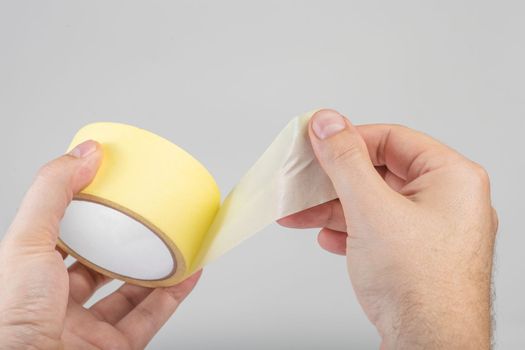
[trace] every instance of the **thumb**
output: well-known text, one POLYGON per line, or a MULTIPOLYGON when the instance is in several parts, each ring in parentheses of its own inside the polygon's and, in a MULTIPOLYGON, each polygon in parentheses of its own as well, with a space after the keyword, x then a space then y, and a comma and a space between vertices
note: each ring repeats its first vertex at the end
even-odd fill
POLYGON ((376 208, 380 202, 384 200, 385 195, 389 196, 393 194, 392 190, 388 187, 375 168, 370 158, 366 144, 356 128, 343 116, 334 110, 323 109, 316 112, 311 118, 309 132, 311 142, 314 152, 322 167, 330 178, 343 206, 347 219, 353 213, 358 213, 354 210, 361 211, 376 208))
POLYGON ((17 214, 5 238, 11 239, 17 244, 28 245, 54 249, 58 235, 60 222, 67 207, 76 193, 89 184, 95 175, 102 157, 102 151, 100 145, 94 141, 89 140, 80 144, 69 153, 49 163, 42 167, 24 198, 17 214))

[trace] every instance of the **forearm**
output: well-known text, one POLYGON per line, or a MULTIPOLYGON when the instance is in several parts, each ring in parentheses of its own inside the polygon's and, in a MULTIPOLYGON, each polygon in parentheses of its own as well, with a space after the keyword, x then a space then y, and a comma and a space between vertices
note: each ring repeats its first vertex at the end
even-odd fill
POLYGON ((491 349, 491 315, 490 286, 479 288, 472 286, 437 292, 428 291, 423 293, 412 292, 406 293, 398 304, 398 309, 390 316, 388 321, 383 322, 382 332, 382 349, 491 349))

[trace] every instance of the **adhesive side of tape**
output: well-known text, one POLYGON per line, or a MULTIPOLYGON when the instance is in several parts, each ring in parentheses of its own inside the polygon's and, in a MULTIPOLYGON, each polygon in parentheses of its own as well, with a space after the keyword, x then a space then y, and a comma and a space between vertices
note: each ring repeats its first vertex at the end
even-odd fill
POLYGON ((313 152, 308 134, 308 123, 314 111, 292 119, 227 196, 205 237, 202 247, 190 270, 194 271, 214 260, 276 220, 283 217, 337 198, 336 194, 331 181, 320 166, 313 152))

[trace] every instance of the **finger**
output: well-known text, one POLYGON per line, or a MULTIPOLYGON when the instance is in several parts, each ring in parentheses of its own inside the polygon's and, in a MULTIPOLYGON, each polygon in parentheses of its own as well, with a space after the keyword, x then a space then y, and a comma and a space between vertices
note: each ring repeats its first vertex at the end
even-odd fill
POLYGON ((345 211, 347 224, 354 221, 352 216, 363 212, 372 213, 390 197, 397 194, 391 190, 376 170, 370 158, 366 144, 357 129, 344 117, 337 112, 332 110, 325 109, 317 112, 311 118, 309 131, 311 143, 315 154, 320 164, 330 178, 339 197, 345 211))
MULTIPOLYGON (((339 198, 304 210, 279 219, 276 221, 283 226, 293 228, 310 228, 325 227, 337 231, 346 232, 347 230, 344 214, 339 198)), ((376 170, 390 187, 396 191, 400 191, 407 181, 398 177, 387 169, 386 166, 380 166, 375 168, 376 170)))
POLYGON ((65 251, 63 251, 60 247, 56 246, 55 248, 60 255, 61 255, 63 259, 66 259, 68 255, 65 251))
POLYGON ((166 288, 158 288, 154 290, 139 304, 115 325, 129 340, 133 348, 144 348, 151 339, 174 312, 187 295, 191 292, 201 275, 201 270, 178 285, 166 288))
POLYGON ((332 253, 340 255, 346 255, 346 241, 348 236, 346 232, 341 232, 333 230, 327 228, 323 228, 318 235, 318 242, 321 247, 326 250, 332 253))
POLYGON ((69 280, 70 298, 79 304, 82 305, 101 287, 111 281, 111 278, 105 276, 89 268, 77 261, 68 268, 69 280))
POLYGON ((371 161, 376 166, 386 166, 388 170, 400 178, 409 182, 416 178, 422 174, 443 165, 452 156, 456 158, 461 156, 458 153, 427 135, 403 126, 395 125, 378 125, 364 125, 356 127, 366 144, 371 161))
POLYGON ((22 245, 38 247, 48 250, 55 249, 56 242, 59 230, 59 223, 64 214, 66 208, 73 196, 90 182, 95 174, 101 159, 101 152, 100 147, 95 141, 87 141, 77 146, 72 152, 49 163, 42 168, 24 198, 18 212, 8 233, 9 238, 22 245))
POLYGON ((126 283, 114 292, 96 303, 89 309, 98 319, 114 325, 119 321, 145 299, 154 289, 133 285, 126 283))
POLYGON ((278 223, 286 227, 297 228, 305 228, 326 227, 338 231, 346 231, 346 226, 344 214, 341 205, 340 201, 336 199, 293 214, 277 220, 278 223))

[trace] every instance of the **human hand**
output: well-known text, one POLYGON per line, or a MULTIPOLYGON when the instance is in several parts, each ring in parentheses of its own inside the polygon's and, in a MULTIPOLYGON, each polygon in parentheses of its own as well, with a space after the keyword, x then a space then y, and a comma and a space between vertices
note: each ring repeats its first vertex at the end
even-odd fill
POLYGON ((64 263, 65 253, 55 250, 59 229, 59 223, 73 195, 89 184, 96 172, 102 156, 101 148, 93 141, 88 141, 78 146, 68 155, 63 156, 43 167, 26 195, 14 220, 0 245, 0 349, 142 349, 162 326, 191 291, 200 277, 200 271, 178 285, 167 288, 152 289, 126 284, 88 309, 82 306, 98 288, 107 283, 110 279, 76 262, 68 269, 64 263))
POLYGON ((339 199, 314 207, 279 220, 283 226, 301 228, 322 227, 318 239, 321 246, 331 252, 346 255, 349 274, 357 297, 366 314, 382 336, 382 349, 444 348, 449 349, 489 349, 491 340, 491 278, 494 242, 497 229, 497 216, 491 205, 489 179, 483 168, 442 144, 423 134, 404 127, 392 125, 376 125, 354 126, 337 112, 330 110, 321 110, 312 117, 309 127, 310 140, 319 162, 332 181, 339 199))

